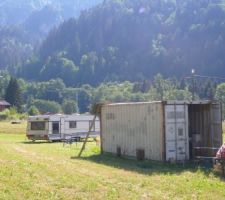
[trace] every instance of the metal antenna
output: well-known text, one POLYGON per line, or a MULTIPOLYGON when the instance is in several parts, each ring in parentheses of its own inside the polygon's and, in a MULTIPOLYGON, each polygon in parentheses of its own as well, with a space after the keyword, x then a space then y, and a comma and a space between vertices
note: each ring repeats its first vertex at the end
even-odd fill
POLYGON ((192 78, 192 101, 196 100, 195 99, 195 69, 193 69, 191 70, 192 78))
POLYGON ((196 100, 195 99, 196 87, 196 79, 199 78, 215 79, 220 80, 225 80, 225 78, 223 77, 215 76, 211 76, 199 75, 195 73, 195 69, 192 69, 191 72, 191 76, 184 77, 184 79, 191 79, 192 81, 192 101, 196 100))

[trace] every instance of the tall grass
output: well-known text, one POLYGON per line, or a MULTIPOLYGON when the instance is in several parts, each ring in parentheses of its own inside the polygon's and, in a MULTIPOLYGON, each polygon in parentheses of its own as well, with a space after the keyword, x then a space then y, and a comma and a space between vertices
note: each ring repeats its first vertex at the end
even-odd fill
POLYGON ((27 122, 25 121, 21 121, 21 123, 17 124, 13 124, 9 121, 3 121, 1 122, 0 123, 0 135, 3 134, 17 134, 24 135, 24 137, 25 137, 27 122))

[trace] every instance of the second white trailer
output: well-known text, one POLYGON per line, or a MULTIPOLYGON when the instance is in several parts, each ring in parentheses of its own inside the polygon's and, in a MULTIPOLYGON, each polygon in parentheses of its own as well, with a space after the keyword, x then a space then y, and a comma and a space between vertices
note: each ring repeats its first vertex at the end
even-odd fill
MULTIPOLYGON (((85 114, 81 115, 77 114, 69 115, 56 114, 54 115, 44 115, 32 116, 28 118, 27 131, 27 135, 28 139, 35 141, 36 140, 48 140, 53 141, 65 139, 68 139, 72 137, 77 137, 84 138, 89 130, 90 127, 93 120, 94 116, 89 114, 85 114)), ((92 127, 90 136, 92 137, 96 137, 99 135, 100 131, 100 123, 98 118, 94 121, 94 126, 92 127)))

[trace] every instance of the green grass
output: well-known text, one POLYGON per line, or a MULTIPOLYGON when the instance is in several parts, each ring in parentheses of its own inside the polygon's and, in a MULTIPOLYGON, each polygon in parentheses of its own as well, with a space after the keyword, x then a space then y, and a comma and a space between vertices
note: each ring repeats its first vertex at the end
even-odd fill
POLYGON ((4 122, 0 122, 0 133, 9 134, 25 134, 27 123, 26 121, 21 121, 21 124, 13 124, 9 121, 2 121, 4 122))
MULTIPOLYGON (((30 143, 25 140, 25 123, 23 130, 6 129, 9 132, 0 134, 0 199, 7 199, 11 200, 24 199, 87 199, 167 199, 225 199, 225 181, 216 175, 210 170, 205 169, 201 167, 195 167, 191 164, 184 165, 170 165, 147 161, 141 162, 119 158, 109 155, 99 155, 99 146, 94 142, 89 142, 82 158, 78 159, 76 156, 81 148, 81 144, 77 144, 63 146, 62 143, 49 143, 45 142, 35 143, 30 143)), ((0 124, 1 128, 8 124, 0 124)))

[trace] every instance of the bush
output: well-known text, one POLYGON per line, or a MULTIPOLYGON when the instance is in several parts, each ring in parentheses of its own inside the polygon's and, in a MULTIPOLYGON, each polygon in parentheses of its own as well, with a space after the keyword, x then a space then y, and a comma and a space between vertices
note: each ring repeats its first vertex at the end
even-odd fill
POLYGON ((13 107, 9 109, 5 109, 4 111, 0 112, 0 119, 1 121, 6 120, 22 120, 27 118, 27 114, 25 113, 22 114, 17 112, 17 109, 14 107, 13 107))
POLYGON ((9 118, 10 114, 10 113, 9 109, 5 109, 4 111, 0 112, 0 120, 7 120, 9 118))
POLYGON ((64 100, 62 107, 64 113, 66 114, 70 114, 78 112, 77 104, 76 101, 70 100, 64 100))
POLYGON ((35 100, 33 104, 40 112, 40 113, 44 114, 45 113, 52 113, 50 114, 60 113, 61 111, 61 107, 57 102, 51 101, 42 100, 38 99, 39 100, 35 100))
POLYGON ((38 115, 39 113, 39 111, 36 106, 31 106, 28 110, 28 114, 31 116, 38 115))

